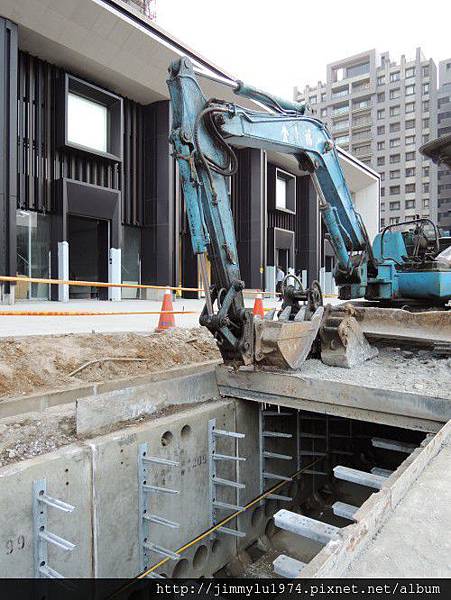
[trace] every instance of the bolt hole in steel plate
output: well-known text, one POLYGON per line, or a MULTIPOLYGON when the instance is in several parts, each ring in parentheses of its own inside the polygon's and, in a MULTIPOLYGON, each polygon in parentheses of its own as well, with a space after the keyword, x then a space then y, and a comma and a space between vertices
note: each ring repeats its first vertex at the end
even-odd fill
POLYGON ((162 447, 163 446, 168 446, 172 441, 174 436, 173 435, 171 431, 167 431, 162 435, 161 440, 162 447))
POLYGON ((215 554, 220 548, 221 544, 220 540, 214 540, 212 544, 211 549, 212 554, 215 554))

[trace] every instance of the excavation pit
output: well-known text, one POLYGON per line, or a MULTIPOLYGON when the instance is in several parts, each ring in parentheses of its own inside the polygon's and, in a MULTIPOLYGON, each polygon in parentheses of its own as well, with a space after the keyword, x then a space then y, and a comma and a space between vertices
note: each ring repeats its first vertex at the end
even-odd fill
MULTIPOLYGON (((33 518, 34 482, 45 480, 49 495, 75 507, 72 513, 48 510, 48 529, 76 546, 70 553, 48 546, 49 566, 66 577, 133 577, 147 569, 155 576, 173 577, 256 576, 344 576, 357 566, 384 530, 420 480, 449 447, 448 397, 420 393, 361 386, 360 407, 354 404, 354 393, 342 394, 339 385, 351 385, 336 378, 311 380, 305 371, 296 376, 277 373, 230 372, 214 363, 183 367, 169 378, 163 373, 115 383, 92 394, 48 408, 34 400, 39 412, 13 414, 1 420, 3 438, 9 442, 1 451, 0 490, 2 504, 10 508, 0 516, 0 529, 6 545, 14 551, 0 557, 0 575, 7 577, 33 577, 36 573, 36 524, 33 518), (30 443, 22 453, 12 442, 25 429, 41 443, 37 448, 30 443), (65 438, 51 438, 63 427, 65 438), (221 526, 220 520, 237 513, 233 519, 221 526), (263 499, 260 495, 278 486, 263 499), (265 393, 259 389, 270 381, 265 393)), ((441 505, 435 525, 437 540, 446 529, 449 502, 441 505)))

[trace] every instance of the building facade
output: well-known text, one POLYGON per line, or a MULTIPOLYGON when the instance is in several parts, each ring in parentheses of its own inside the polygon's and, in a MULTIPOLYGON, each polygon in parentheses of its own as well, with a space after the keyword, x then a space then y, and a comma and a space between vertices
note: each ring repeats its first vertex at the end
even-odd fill
MULTIPOLYGON (((232 91, 215 80, 232 80, 230 75, 184 44, 172 38, 148 18, 119 0, 38 0, 31 5, 27 0, 3 0, 0 18, 0 75, 3 81, 0 93, 0 133, 3 152, 0 167, 0 275, 116 283, 199 286, 198 264, 193 255, 177 168, 169 144, 171 117, 166 81, 168 64, 185 54, 211 78, 200 81, 206 96, 234 100, 232 91)), ((242 276, 248 288, 274 289, 275 266, 305 272, 307 281, 316 280, 331 262, 328 257, 327 237, 321 229, 317 199, 307 174, 300 171, 295 158, 253 149, 239 149, 239 170, 230 183, 230 199, 234 217, 242 276)), ((20 282, 2 286, 2 300, 47 299, 61 300, 97 298, 115 300, 143 297, 136 289, 103 288, 20 282)), ((370 230, 379 218, 379 176, 370 169, 341 150, 340 158, 355 200, 370 230)))
POLYGON ((418 152, 419 146, 436 137, 437 73, 433 59, 425 59, 419 47, 413 60, 409 60, 403 55, 399 63, 391 61, 388 52, 378 55, 374 49, 327 65, 327 78, 325 83, 320 82, 314 87, 307 86, 304 90, 295 89, 295 97, 310 103, 315 114, 327 123, 334 136, 336 143, 360 160, 379 172, 381 179, 381 227, 421 216, 437 220, 437 168, 418 152))
MULTIPOLYGON (((438 136, 451 135, 451 58, 439 63, 439 82, 437 112, 438 136)), ((443 165, 438 167, 438 224, 445 236, 451 236, 451 171, 443 165)))

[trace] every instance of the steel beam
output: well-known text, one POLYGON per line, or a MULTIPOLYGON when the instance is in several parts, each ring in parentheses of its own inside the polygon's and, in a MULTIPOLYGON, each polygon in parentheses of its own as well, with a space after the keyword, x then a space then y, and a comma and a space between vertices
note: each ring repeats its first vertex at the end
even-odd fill
POLYGON ((392 475, 394 471, 382 468, 377 467, 373 467, 371 470, 371 473, 383 477, 387 478, 391 476, 392 475))
POLYGON ((279 576, 291 579, 297 578, 304 567, 306 563, 300 561, 286 555, 280 554, 273 562, 274 572, 279 576))
POLYGON ((414 444, 387 439, 377 438, 372 438, 372 443, 373 447, 405 453, 410 454, 418 447, 414 444))
POLYGON ((353 521, 355 520, 354 517, 355 512, 357 511, 359 507, 338 501, 333 504, 332 508, 335 515, 353 521))
POLYGON ((274 514, 275 525, 280 528, 313 540, 321 543, 326 544, 338 534, 339 528, 323 522, 283 509, 274 514))
POLYGON ((376 489, 381 489, 386 479, 385 477, 343 466, 336 466, 333 470, 336 478, 368 487, 376 489))

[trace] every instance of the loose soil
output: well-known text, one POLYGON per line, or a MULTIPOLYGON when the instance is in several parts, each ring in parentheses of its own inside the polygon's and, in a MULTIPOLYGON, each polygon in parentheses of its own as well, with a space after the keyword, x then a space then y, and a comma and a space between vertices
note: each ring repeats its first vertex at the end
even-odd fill
POLYGON ((171 367, 193 364, 220 357, 215 341, 209 332, 203 328, 175 329, 164 333, 144 335, 134 333, 110 334, 75 334, 5 338, 0 341, 0 403, 3 399, 63 387, 78 386, 83 383, 92 383, 142 375, 171 367), (102 361, 88 367, 71 377, 72 372, 89 361, 113 357, 147 359, 139 362, 102 361))
MULTIPOLYGON (((89 435, 78 435, 76 431, 76 412, 75 403, 68 405, 52 407, 42 412, 32 412, 19 416, 3 418, 0 422, 0 467, 42 455, 72 443, 81 442, 93 436, 89 435)), ((125 422, 118 422, 95 433, 95 437, 118 430, 133 427, 141 423, 157 419, 186 410, 198 405, 198 403, 165 407, 150 415, 144 415, 125 422)))

